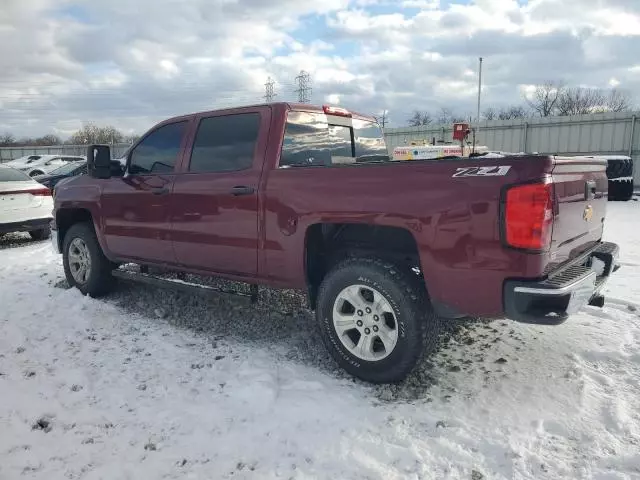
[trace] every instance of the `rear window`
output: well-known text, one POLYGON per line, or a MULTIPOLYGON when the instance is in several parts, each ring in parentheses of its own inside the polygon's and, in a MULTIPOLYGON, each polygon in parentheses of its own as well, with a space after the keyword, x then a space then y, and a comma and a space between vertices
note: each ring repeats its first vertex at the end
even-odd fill
POLYGON ((361 163, 378 163, 391 161, 384 140, 383 133, 377 123, 365 120, 340 118, 341 123, 349 123, 351 126, 331 124, 331 118, 321 113, 301 112, 289 112, 288 116, 280 162, 280 167, 323 166, 330 166, 361 163))
POLYGON ((0 167, 0 182, 23 181, 31 179, 24 173, 20 171, 7 167, 0 167))
POLYGON ((189 167, 189 172, 227 172, 244 170, 250 168, 253 162, 254 153, 259 133, 260 117, 259 113, 247 113, 205 118, 201 120, 195 139, 189 167))

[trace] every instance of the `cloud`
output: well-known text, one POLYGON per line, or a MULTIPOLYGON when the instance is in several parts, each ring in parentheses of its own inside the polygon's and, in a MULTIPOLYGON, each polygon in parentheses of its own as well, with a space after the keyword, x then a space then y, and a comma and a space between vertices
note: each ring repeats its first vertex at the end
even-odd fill
POLYGON ((437 0, 281 0, 272 3, 261 0, 109 0, 4 0, 0 18, 0 129, 19 135, 35 135, 53 132, 66 135, 86 121, 112 124, 124 130, 142 132, 161 119, 176 114, 262 101, 267 77, 276 79, 277 100, 295 100, 295 78, 302 69, 312 73, 313 102, 331 101, 364 112, 390 111, 391 125, 402 125, 413 109, 436 111, 444 106, 463 116, 474 112, 478 56, 485 57, 483 104, 499 106, 522 101, 523 87, 547 80, 562 80, 570 84, 627 89, 640 99, 640 3, 636 0, 472 0, 466 3, 441 2, 437 0))

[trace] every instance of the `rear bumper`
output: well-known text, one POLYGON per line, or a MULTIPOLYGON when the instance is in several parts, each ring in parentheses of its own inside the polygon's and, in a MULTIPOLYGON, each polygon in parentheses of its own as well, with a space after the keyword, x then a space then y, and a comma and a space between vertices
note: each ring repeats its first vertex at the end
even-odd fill
POLYGON ((6 223, 0 223, 0 233, 26 232, 48 228, 51 220, 51 216, 47 218, 35 219, 26 220, 18 222, 6 223))
POLYGON ((512 280, 506 281, 504 287, 504 299, 506 316, 514 320, 527 323, 554 325, 564 322, 571 314, 575 313, 589 303, 598 303, 601 298, 600 292, 609 277, 618 267, 619 246, 612 243, 601 243, 597 247, 568 265, 551 274, 547 279, 542 281, 512 280))

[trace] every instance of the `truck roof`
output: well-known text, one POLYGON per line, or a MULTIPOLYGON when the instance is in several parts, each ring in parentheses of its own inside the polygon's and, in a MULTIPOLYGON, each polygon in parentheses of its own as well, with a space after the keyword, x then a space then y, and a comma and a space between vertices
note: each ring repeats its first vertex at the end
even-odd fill
MULTIPOLYGON (((300 103, 286 102, 271 102, 273 103, 268 103, 245 105, 205 111, 194 112, 169 118, 160 123, 165 123, 188 118, 197 115, 220 113, 222 112, 231 113, 238 112, 250 108, 269 106, 285 110, 303 111, 324 113, 324 107, 320 105, 316 105, 300 103)), ((354 118, 371 121, 375 121, 374 117, 370 115, 365 115, 349 110, 349 111, 354 118)))

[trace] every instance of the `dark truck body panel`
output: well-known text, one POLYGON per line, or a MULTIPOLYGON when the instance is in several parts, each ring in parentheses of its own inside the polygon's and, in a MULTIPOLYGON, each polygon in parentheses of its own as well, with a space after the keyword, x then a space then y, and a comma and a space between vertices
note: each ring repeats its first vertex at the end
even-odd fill
POLYGON ((430 299, 439 313, 451 316, 463 315, 497 317, 505 315, 504 286, 508 280, 540 281, 553 271, 599 243, 604 219, 606 186, 605 163, 582 159, 555 159, 551 156, 513 156, 501 158, 412 161, 315 167, 278 168, 287 114, 289 110, 322 112, 321 108, 304 105, 275 104, 197 114, 163 122, 188 121, 188 125, 174 171, 160 175, 130 175, 102 180, 85 176, 66 181, 55 191, 56 212, 85 207, 91 214, 101 246, 109 260, 120 262, 130 261, 279 287, 304 289, 308 286, 306 254, 308 232, 316 224, 357 224, 396 227, 409 232, 418 249, 420 266, 430 299), (260 113, 261 128, 251 169, 226 173, 194 174, 188 172, 190 153, 200 117, 249 112, 260 113), (559 203, 554 220, 551 249, 534 253, 508 247, 504 244, 502 219, 503 197, 506 186, 552 180, 559 203), (505 175, 453 177, 458 169, 490 166, 510 167, 505 175), (595 198, 585 198, 585 181, 595 184, 595 198), (232 190, 238 186, 253 188, 253 193, 237 196, 232 190), (593 216, 586 222, 582 215, 588 205, 593 207, 593 216), (154 195, 154 189, 167 189, 167 195, 154 195))

